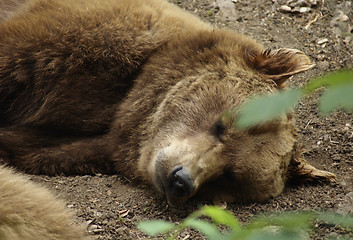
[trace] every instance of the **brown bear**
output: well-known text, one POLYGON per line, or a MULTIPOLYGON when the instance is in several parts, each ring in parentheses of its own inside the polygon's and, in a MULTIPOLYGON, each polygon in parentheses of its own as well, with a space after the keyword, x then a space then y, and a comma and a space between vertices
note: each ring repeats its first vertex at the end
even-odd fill
POLYGON ((288 178, 301 175, 310 178, 334 179, 334 175, 314 168, 301 159, 296 140, 296 128, 291 114, 254 128, 243 130, 234 127, 238 107, 251 96, 260 93, 270 93, 279 89, 290 76, 310 69, 313 65, 304 53, 293 49, 266 50, 263 46, 244 36, 231 30, 215 28, 165 0, 31 0, 2 22, 0 26, 0 156, 4 161, 27 173, 52 175, 67 174, 119 173, 131 179, 151 185, 166 195, 169 204, 181 204, 197 193, 212 199, 216 198, 231 201, 262 201, 281 193, 288 178), (224 114, 233 110, 233 115, 224 114))
POLYGON ((5 240, 59 240, 83 239, 87 238, 83 226, 76 225, 73 221, 74 218, 70 212, 65 208, 65 204, 61 201, 57 200, 46 190, 29 181, 26 177, 16 173, 10 169, 0 166, 0 239, 5 240))

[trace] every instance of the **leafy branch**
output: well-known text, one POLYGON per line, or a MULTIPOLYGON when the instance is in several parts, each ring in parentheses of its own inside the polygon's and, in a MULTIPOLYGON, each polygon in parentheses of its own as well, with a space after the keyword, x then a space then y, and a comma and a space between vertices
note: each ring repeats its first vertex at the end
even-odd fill
POLYGON ((175 239, 178 234, 185 228, 192 228, 197 230, 210 240, 255 240, 259 239, 264 240, 279 240, 306 239, 307 235, 307 231, 311 228, 315 220, 330 225, 338 225, 348 229, 353 230, 353 216, 346 216, 330 213, 284 213, 271 216, 261 216, 256 218, 250 223, 245 225, 241 225, 234 215, 225 210, 215 206, 205 206, 195 212, 185 219, 182 223, 178 224, 170 223, 163 220, 155 220, 142 222, 138 223, 139 229, 151 236, 169 233, 169 239, 175 239), (208 217, 212 222, 199 218, 203 216, 208 217), (221 231, 219 226, 223 226, 221 231))
POLYGON ((275 94, 267 95, 260 95, 251 99, 240 108, 237 121, 236 126, 240 128, 248 128, 271 120, 291 110, 295 105, 299 99, 314 92, 316 90, 323 87, 327 88, 325 93, 322 96, 319 103, 319 110, 321 114, 326 115, 338 108, 349 111, 353 111, 353 70, 344 70, 322 76, 311 81, 302 88, 298 89, 283 90, 275 94))

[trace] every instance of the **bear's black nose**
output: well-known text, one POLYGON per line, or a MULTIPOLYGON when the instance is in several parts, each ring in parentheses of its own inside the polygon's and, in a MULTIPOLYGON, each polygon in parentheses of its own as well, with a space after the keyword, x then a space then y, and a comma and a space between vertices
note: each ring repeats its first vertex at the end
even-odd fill
POLYGON ((182 197, 189 196, 194 190, 193 182, 190 175, 182 166, 178 166, 178 167, 174 169, 171 173, 168 178, 168 185, 170 193, 175 197, 182 197))

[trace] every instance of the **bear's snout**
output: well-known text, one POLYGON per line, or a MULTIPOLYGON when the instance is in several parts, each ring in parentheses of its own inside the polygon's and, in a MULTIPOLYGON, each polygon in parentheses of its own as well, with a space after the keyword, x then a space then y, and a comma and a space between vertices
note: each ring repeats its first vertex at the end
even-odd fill
POLYGON ((170 173, 167 179, 168 183, 168 187, 167 192, 168 190, 169 194, 177 198, 190 196, 195 190, 194 186, 193 185, 193 181, 188 171, 183 168, 182 166, 178 166, 170 173))
MULTIPOLYGON (((156 177, 156 183, 159 189, 165 194, 170 205, 179 205, 183 203, 195 193, 196 189, 194 185, 194 182, 189 171, 184 167, 180 165, 175 167, 170 173, 166 168, 163 161, 158 161, 156 167, 156 172, 158 173, 156 177)), ((158 155, 163 155, 162 153, 158 155)))
POLYGON ((213 137, 201 132, 200 134, 187 138, 176 138, 171 140, 169 145, 156 151, 152 163, 148 169, 154 184, 158 189, 166 195, 169 204, 174 205, 178 205, 183 203, 188 199, 197 193, 198 189, 205 183, 221 174, 226 163, 220 160, 220 153, 222 146, 214 141, 213 137))

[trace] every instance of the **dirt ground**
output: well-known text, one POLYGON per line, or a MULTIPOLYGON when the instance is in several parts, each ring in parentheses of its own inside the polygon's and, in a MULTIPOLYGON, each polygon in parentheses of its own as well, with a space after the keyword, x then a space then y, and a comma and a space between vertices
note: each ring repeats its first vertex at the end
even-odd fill
MULTIPOLYGON (((308 1, 266 0, 216 0, 173 0, 180 6, 219 27, 227 27, 249 35, 266 46, 273 48, 284 47, 301 49, 317 64, 315 68, 290 80, 290 86, 300 86, 312 78, 329 71, 345 67, 353 68, 353 3, 349 1, 328 0, 308 1), (300 2, 308 5, 299 12, 299 5, 295 8, 300 2), (287 8, 281 6, 286 4, 287 8)), ((240 221, 246 222, 254 216, 266 212, 298 211, 303 210, 327 210, 345 214, 353 212, 353 115, 342 112, 335 113, 327 117, 322 117, 317 114, 317 102, 319 94, 305 99, 296 107, 297 123, 300 133, 300 138, 306 150, 305 156, 308 161, 318 168, 330 171, 337 175, 337 182, 326 185, 298 185, 288 186, 280 196, 265 203, 241 205, 237 204, 228 204, 227 209, 234 213, 240 221)), ((188 215, 203 205, 212 203, 193 200, 178 208, 169 207, 164 197, 148 187, 130 185, 128 180, 118 176, 99 175, 93 176, 60 177, 32 176, 33 180, 51 189, 68 203, 68 207, 76 211, 78 223, 86 224, 92 239, 149 239, 137 229, 136 223, 142 220, 155 219, 164 219, 174 222, 180 222, 188 215)), ((342 234, 349 239, 353 239, 353 232, 339 227, 316 223, 315 230, 310 235, 310 239, 324 239, 342 234)), ((196 231, 186 230, 178 238, 183 239, 203 239, 196 231)))

